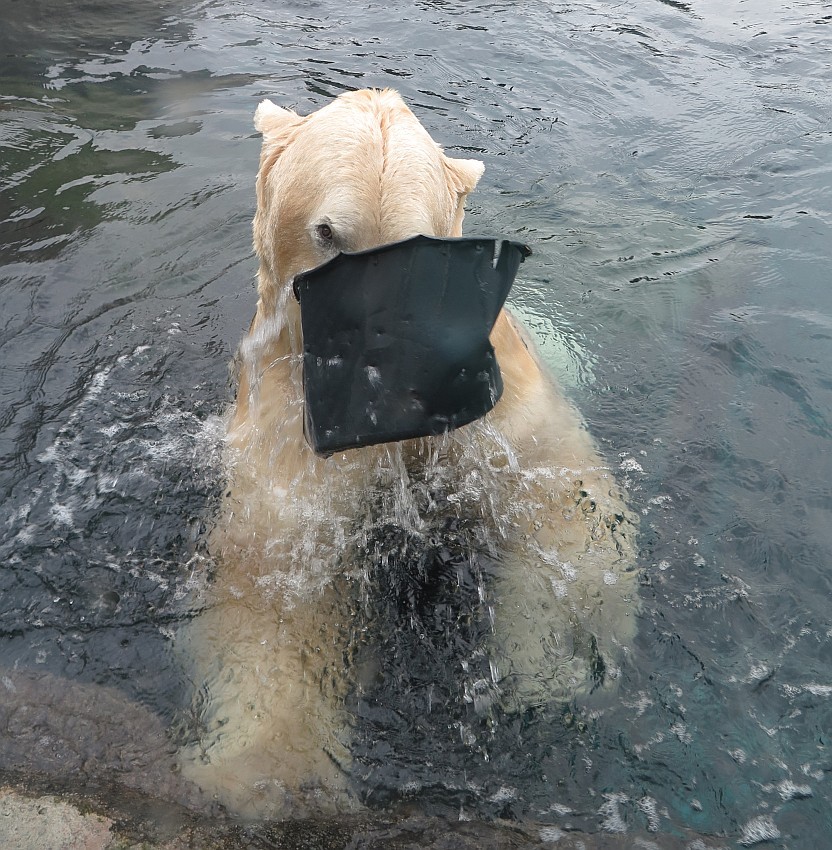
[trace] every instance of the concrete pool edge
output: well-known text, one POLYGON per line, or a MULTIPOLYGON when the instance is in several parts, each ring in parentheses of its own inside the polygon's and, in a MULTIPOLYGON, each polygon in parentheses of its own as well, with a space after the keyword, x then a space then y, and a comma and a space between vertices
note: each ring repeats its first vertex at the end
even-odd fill
POLYGON ((563 850, 725 850, 734 843, 714 837, 674 836, 656 833, 632 833, 622 834, 566 832, 552 826, 498 822, 453 822, 421 816, 401 817, 372 814, 339 819, 298 820, 259 826, 246 826, 202 816, 132 793, 117 806, 73 793, 67 796, 39 792, 36 788, 21 789, 4 783, 0 788, 0 846, 23 850, 230 850, 269 850, 276 847, 286 850, 348 850, 404 850, 408 848, 479 850, 554 848, 563 850))

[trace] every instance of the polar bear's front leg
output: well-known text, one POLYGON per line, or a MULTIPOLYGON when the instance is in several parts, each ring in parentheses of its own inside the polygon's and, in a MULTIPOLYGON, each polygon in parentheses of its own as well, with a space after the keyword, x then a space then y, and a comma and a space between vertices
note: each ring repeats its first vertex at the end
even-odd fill
POLYGON ((514 453, 514 497, 506 501, 506 513, 512 518, 496 588, 495 623, 496 639, 507 680, 506 689, 522 706, 564 697, 609 681, 615 673, 615 659, 635 635, 637 587, 635 541, 638 523, 610 470, 606 468, 580 415, 544 369, 529 338, 505 311, 491 334, 504 377, 505 393, 489 418, 514 453))
POLYGON ((338 594, 329 587, 302 599, 238 599, 228 597, 218 600, 189 626, 181 641, 191 660, 200 705, 198 710, 203 729, 198 740, 179 752, 182 773, 237 816, 261 818, 303 813, 311 803, 316 810, 341 810, 352 806, 346 787, 349 758, 346 742, 348 722, 343 705, 345 639, 341 632, 338 594))
POLYGON ((516 508, 513 533, 503 557, 495 588, 495 631, 508 705, 524 708, 609 684, 616 677, 617 667, 634 636, 637 618, 637 577, 634 545, 638 522, 617 491, 611 473, 594 466, 579 476, 570 470, 534 469, 526 479, 526 501, 516 508))

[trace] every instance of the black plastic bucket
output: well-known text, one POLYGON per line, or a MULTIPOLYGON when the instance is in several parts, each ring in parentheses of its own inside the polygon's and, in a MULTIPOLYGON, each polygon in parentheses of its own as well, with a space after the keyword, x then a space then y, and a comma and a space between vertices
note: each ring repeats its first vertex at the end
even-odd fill
POLYGON ((443 239, 421 236, 362 252, 340 254, 321 266, 298 276, 293 287, 301 307, 306 438, 316 454, 327 455, 350 448, 437 434, 468 424, 491 410, 502 394, 502 380, 489 335, 511 287, 519 265, 532 251, 523 244, 503 240, 496 255, 495 239, 443 239))

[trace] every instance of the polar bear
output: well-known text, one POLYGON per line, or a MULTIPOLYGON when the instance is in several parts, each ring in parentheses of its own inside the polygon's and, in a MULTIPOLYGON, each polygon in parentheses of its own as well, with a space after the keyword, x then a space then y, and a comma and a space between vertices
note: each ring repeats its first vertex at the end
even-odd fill
POLYGON ((478 591, 489 623, 485 645, 489 674, 464 682, 468 665, 460 659, 460 693, 479 711, 510 710, 595 686, 613 676, 615 659, 634 634, 634 519, 580 417, 543 369, 528 337, 505 309, 490 335, 504 381, 504 395, 486 417, 448 434, 351 450, 325 458, 314 455, 304 439, 300 314, 291 290, 294 277, 343 251, 355 252, 416 236, 460 237, 466 199, 484 172, 480 161, 447 157, 394 90, 347 92, 305 118, 264 99, 255 112, 255 126, 262 136, 253 237, 259 263, 257 312, 238 352, 239 387, 227 426, 227 488, 209 544, 217 567, 204 610, 183 635, 201 698, 202 737, 181 751, 182 771, 238 816, 260 817, 351 806, 348 691, 358 685, 350 670, 356 644, 355 613, 375 590, 367 559, 383 565, 400 553, 402 536, 377 534, 379 529, 403 528, 410 546, 453 529, 455 544, 469 553, 486 552, 491 566, 478 591))

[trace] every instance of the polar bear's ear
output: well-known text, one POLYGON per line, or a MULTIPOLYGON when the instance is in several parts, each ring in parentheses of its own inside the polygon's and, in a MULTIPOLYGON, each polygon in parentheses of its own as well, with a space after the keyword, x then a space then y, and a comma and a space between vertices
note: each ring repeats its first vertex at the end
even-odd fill
POLYGON ((456 201, 448 235, 458 237, 462 235, 462 224, 464 217, 464 210, 466 197, 475 187, 484 171, 484 165, 481 161, 470 159, 454 159, 443 156, 444 165, 449 187, 456 196, 456 201))
POLYGON ((475 188, 484 171, 484 165, 481 161, 472 159, 453 159, 445 156, 444 160, 450 183, 459 196, 463 198, 475 188))
POLYGON ((303 120, 294 111, 282 108, 278 106, 268 99, 264 99, 257 107, 254 117, 254 123, 255 129, 265 136, 277 133, 283 132, 303 120))

